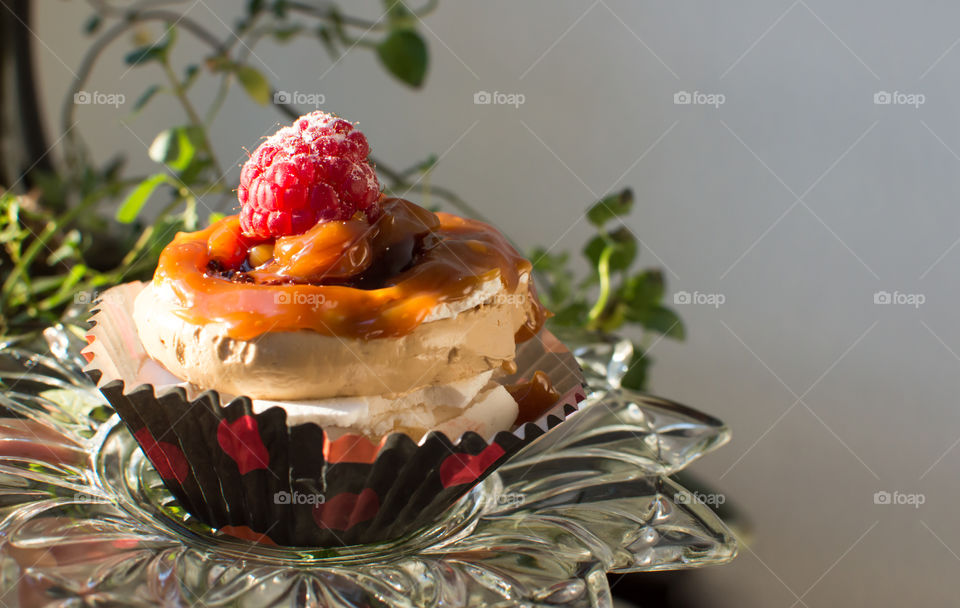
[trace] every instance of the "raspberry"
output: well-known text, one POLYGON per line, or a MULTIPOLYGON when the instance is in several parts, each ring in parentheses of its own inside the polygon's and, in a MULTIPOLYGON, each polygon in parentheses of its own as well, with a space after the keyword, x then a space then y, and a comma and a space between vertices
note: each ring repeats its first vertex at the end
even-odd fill
POLYGON ((275 237, 302 233, 321 221, 347 220, 361 210, 371 223, 379 216, 379 184, 374 170, 368 163, 369 146, 365 136, 350 123, 333 115, 317 111, 300 117, 292 126, 283 127, 259 146, 242 168, 238 197, 241 204, 240 223, 245 234, 262 238, 275 237))

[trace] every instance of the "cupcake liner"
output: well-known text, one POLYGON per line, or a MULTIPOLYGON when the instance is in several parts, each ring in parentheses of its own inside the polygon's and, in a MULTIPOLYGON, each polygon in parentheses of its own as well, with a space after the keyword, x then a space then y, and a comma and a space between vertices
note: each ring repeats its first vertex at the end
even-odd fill
POLYGON ((143 283, 129 283, 107 290, 96 304, 84 354, 88 361, 87 371, 128 428, 169 489, 184 508, 207 525, 233 535, 281 545, 311 547, 338 546, 378 542, 399 538, 436 522, 441 513, 513 455, 573 414, 585 394, 581 372, 572 354, 548 332, 519 346, 517 357, 518 372, 505 381, 510 383, 540 370, 547 374, 563 397, 538 419, 485 438, 470 430, 454 441, 436 430, 416 442, 403 433, 391 433, 376 444, 359 435, 330 436, 316 423, 287 424, 287 414, 281 407, 257 408, 255 401, 243 396, 227 400, 211 389, 204 391, 177 380, 144 353, 130 311, 143 283))

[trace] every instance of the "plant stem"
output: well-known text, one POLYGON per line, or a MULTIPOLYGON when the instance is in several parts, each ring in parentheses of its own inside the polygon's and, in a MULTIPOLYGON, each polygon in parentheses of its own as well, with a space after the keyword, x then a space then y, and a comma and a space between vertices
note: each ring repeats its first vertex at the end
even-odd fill
POLYGON ((212 145, 209 139, 206 128, 183 89, 182 84, 172 69, 167 58, 163 58, 162 65, 165 73, 173 88, 173 92, 180 102, 192 125, 198 129, 201 135, 203 145, 209 156, 216 174, 214 185, 218 184, 224 179, 225 174, 217 159, 212 145))
POLYGON ((611 247, 606 247, 601 254, 598 263, 598 271, 600 284, 598 298, 594 305, 588 313, 588 327, 593 330, 598 326, 599 320, 607 305, 610 295, 610 259, 614 249, 611 247))
POLYGON ((54 220, 50 221, 42 232, 27 248, 23 255, 14 267, 0 289, 0 310, 7 310, 7 304, 18 281, 23 276, 29 276, 29 267, 35 260, 43 248, 50 249, 46 246, 50 239, 78 216, 83 211, 97 202, 99 197, 90 195, 79 204, 59 216, 54 220))

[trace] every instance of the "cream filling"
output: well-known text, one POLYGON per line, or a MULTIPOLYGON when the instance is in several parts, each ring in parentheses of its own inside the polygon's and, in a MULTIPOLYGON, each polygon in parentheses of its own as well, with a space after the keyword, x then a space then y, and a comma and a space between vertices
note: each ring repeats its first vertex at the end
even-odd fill
POLYGON ((402 412, 413 411, 426 407, 437 407, 444 406, 459 409, 466 407, 490 381, 493 369, 476 376, 448 384, 428 386, 402 395, 379 395, 300 400, 275 400, 259 399, 253 400, 254 411, 259 413, 271 407, 278 406, 286 410, 289 421, 295 424, 303 422, 315 422, 323 426, 328 425, 343 428, 358 428, 374 425, 374 421, 390 416, 392 411, 402 412))
POLYGON ((439 430, 455 441, 464 431, 473 430, 488 439, 498 431, 510 429, 518 414, 518 405, 504 388, 491 381, 493 370, 450 384, 430 386, 401 395, 386 395, 294 401, 252 400, 253 409, 257 414, 274 406, 285 409, 289 424, 315 423, 324 428, 333 439, 347 433, 360 434, 376 440, 391 432, 404 432, 417 439, 430 430, 439 430))
MULTIPOLYGON (((447 384, 431 386, 402 395, 334 398, 314 400, 282 401, 255 399, 251 402, 254 413, 261 413, 272 407, 285 409, 289 425, 294 425, 312 422, 322 427, 333 440, 346 433, 365 435, 374 440, 393 432, 403 432, 418 440, 429 431, 437 430, 455 442, 465 432, 473 430, 489 442, 497 432, 511 429, 519 413, 519 406, 507 390, 492 379, 493 369, 471 378, 447 384)), ((150 358, 140 369, 139 381, 150 383, 160 391, 175 387, 183 387, 192 399, 202 392, 198 387, 177 377, 150 358)), ((234 398, 230 395, 221 395, 225 404, 234 398)))

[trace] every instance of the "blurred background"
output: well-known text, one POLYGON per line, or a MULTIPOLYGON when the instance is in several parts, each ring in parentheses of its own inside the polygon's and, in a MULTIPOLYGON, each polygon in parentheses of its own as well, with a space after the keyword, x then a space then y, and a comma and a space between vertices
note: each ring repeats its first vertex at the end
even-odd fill
MULTIPOLYGON (((960 6, 945 2, 845 2, 648 2, 523 1, 443 2, 416 26, 429 50, 429 71, 418 89, 385 75, 375 53, 354 49, 333 61, 315 37, 265 41, 249 54, 249 63, 299 110, 325 109, 360 123, 377 157, 400 168, 436 155, 426 180, 454 191, 522 246, 577 253, 594 232, 583 213, 592 202, 630 186, 636 203, 625 223, 640 244, 640 265, 660 267, 667 285, 665 301, 684 321, 686 340, 648 339, 651 391, 716 415, 732 427, 734 441, 694 467, 722 499, 747 514, 750 536, 734 563, 685 575, 615 581, 614 593, 637 606, 803 606, 954 605, 950 579, 960 565, 960 526, 956 524, 960 430, 956 393, 960 379, 960 282, 954 277, 960 260, 960 123, 956 109, 960 93, 960 6)), ((37 2, 31 24, 42 114, 51 144, 75 128, 100 164, 122 152, 132 175, 157 170, 146 149, 162 129, 184 121, 183 109, 166 95, 136 113, 132 104, 161 76, 158 65, 128 66, 131 34, 105 49, 83 89, 92 95, 66 126, 61 112, 91 38, 83 32, 92 8, 83 1, 37 2)), ((208 135, 233 185, 247 153, 287 118, 241 94, 228 96, 208 135)), ((222 38, 228 37, 244 5, 226 0, 180 2, 176 9, 222 38)), ((208 49, 183 33, 172 51, 173 64, 202 63, 208 49)), ((217 95, 217 81, 209 78, 190 90, 197 105, 205 108, 217 95)), ((352 2, 348 11, 373 23, 382 17, 379 2, 352 2)), ((231 212, 230 196, 202 198, 199 211, 231 212)))

